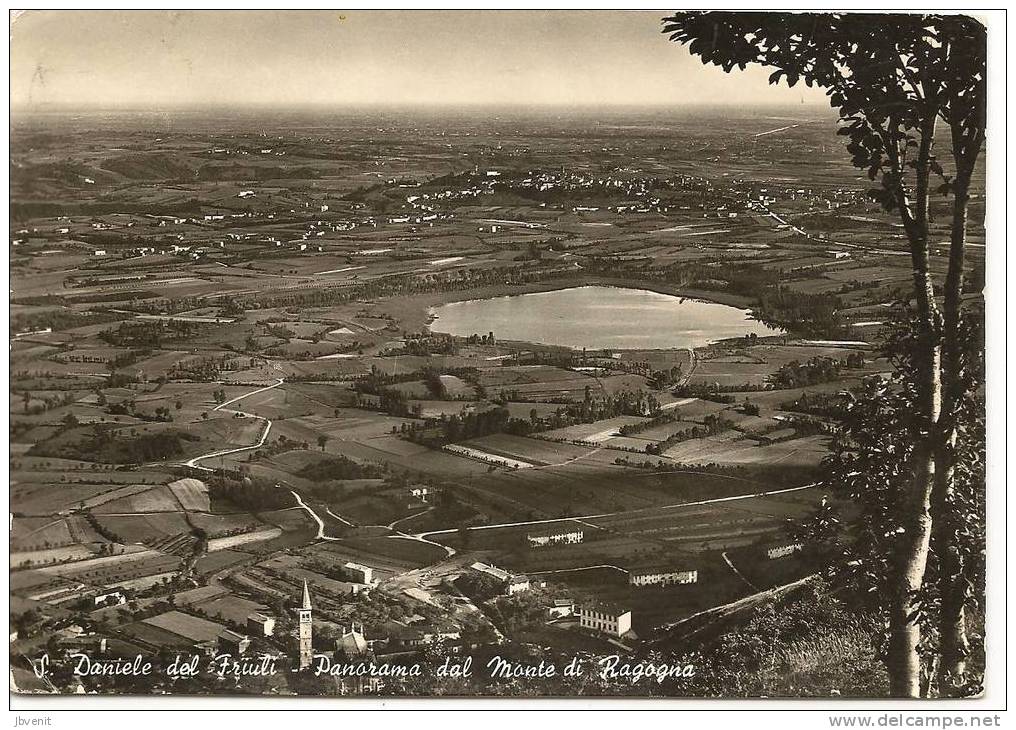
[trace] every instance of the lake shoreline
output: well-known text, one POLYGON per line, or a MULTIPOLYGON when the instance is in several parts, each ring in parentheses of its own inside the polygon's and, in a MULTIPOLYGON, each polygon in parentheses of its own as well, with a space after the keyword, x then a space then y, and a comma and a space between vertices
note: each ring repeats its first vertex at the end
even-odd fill
POLYGON ((748 309, 699 298, 601 282, 536 291, 467 298, 452 302, 431 305, 428 309, 428 328, 433 332, 463 337, 492 331, 499 339, 569 348, 604 350, 681 349, 705 347, 718 341, 752 334, 762 337, 786 334, 752 318, 748 309))
MULTIPOLYGON (((378 311, 392 314, 400 321, 402 329, 410 332, 429 331, 431 308, 446 304, 536 293, 556 291, 587 286, 606 286, 647 291, 745 309, 753 308, 757 304, 752 298, 731 293, 694 289, 664 282, 635 282, 621 278, 588 275, 565 277, 517 285, 493 285, 453 291, 422 294, 403 295, 377 300, 375 306, 378 311)), ((672 349, 668 348, 648 348, 653 349, 672 349)))

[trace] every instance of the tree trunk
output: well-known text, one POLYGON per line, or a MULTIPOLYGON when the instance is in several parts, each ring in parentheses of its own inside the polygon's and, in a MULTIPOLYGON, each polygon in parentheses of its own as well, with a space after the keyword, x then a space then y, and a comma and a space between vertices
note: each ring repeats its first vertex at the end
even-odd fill
POLYGON ((969 587, 965 576, 963 555, 956 537, 960 528, 956 514, 954 481, 957 433, 956 415, 962 396, 961 368, 960 315, 969 195, 971 174, 978 150, 970 162, 955 153, 955 135, 954 131, 954 154, 957 160, 948 272, 945 280, 942 347, 943 410, 936 452, 938 468, 933 499, 933 509, 939 566, 939 589, 941 602, 939 620, 940 648, 941 659, 937 674, 939 694, 956 697, 964 686, 969 645, 966 629, 966 605, 969 595, 969 587))
POLYGON ((922 128, 916 167, 917 177, 913 214, 908 228, 914 279, 914 293, 918 318, 918 346, 917 365, 919 425, 914 434, 916 442, 912 459, 912 480, 904 489, 901 520, 903 531, 897 544, 896 585, 889 607, 890 638, 886 663, 889 674, 891 695, 897 697, 921 697, 921 660, 918 650, 921 640, 921 629, 919 619, 920 601, 928 559, 933 526, 930 505, 935 477, 935 450, 942 396, 941 369, 940 322, 929 265, 928 216, 930 166, 936 119, 933 113, 922 128))
POLYGON ((922 588, 929 550, 932 524, 927 496, 931 492, 920 487, 934 479, 934 456, 931 449, 923 445, 914 455, 914 488, 907 505, 908 517, 904 534, 898 546, 897 585, 891 601, 889 616, 890 638, 886 663, 890 681, 890 694, 895 697, 919 697, 921 692, 921 661, 918 650, 921 639, 921 632, 917 617, 919 595, 922 588))
MULTIPOLYGON (((939 585, 941 602, 939 620, 940 645, 939 649, 940 657, 937 681, 940 696, 960 696, 965 683, 967 659, 969 655, 969 645, 966 622, 966 604, 969 597, 969 585, 965 576, 965 567, 961 552, 955 544, 955 530, 948 526, 943 531, 948 542, 939 548, 939 560, 940 572, 939 585)), ((944 476, 942 482, 951 483, 951 474, 944 476)), ((946 524, 953 522, 949 519, 946 524)))
POLYGON ((904 487, 906 491, 902 503, 904 514, 900 516, 904 531, 898 542, 896 574, 897 585, 890 607, 890 638, 887 665, 889 671, 891 695, 901 697, 919 697, 921 690, 921 662, 918 652, 921 636, 917 613, 928 559, 932 532, 931 499, 936 471, 936 436, 942 396, 938 315, 928 266, 928 245, 926 240, 914 246, 916 300, 919 316, 919 352, 918 361, 920 428, 915 435, 917 441, 912 459, 912 482, 904 487))
MULTIPOLYGON (((897 546, 896 589, 890 604, 890 638, 887 662, 890 678, 890 693, 897 697, 920 697, 921 660, 917 650, 922 636, 918 619, 919 601, 927 565, 933 524, 930 509, 931 496, 936 472, 935 449, 930 438, 924 437, 917 443, 913 456, 913 478, 903 502, 904 513, 902 521, 905 531, 901 536, 897 546)), ((934 401, 937 405, 940 391, 940 381, 938 369, 938 347, 934 345, 933 368, 924 368, 929 391, 935 395, 934 401)))

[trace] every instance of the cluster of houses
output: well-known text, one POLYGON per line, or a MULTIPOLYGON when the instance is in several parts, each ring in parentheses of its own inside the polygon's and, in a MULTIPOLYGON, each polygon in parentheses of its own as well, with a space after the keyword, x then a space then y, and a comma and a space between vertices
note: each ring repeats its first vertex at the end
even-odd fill
MULTIPOLYGON (((126 646, 121 638, 110 638, 73 624, 59 629, 55 635, 57 646, 65 653, 86 652, 97 657, 122 655, 125 647, 148 647, 149 651, 186 642, 196 651, 212 658, 222 655, 284 658, 289 653, 302 669, 312 666, 319 655, 351 661, 369 660, 376 655, 413 651, 442 642, 456 642, 462 640, 462 628, 453 622, 416 616, 390 621, 376 629, 376 636, 369 637, 362 623, 337 624, 314 620, 309 588, 305 581, 302 605, 295 610, 293 636, 278 637, 276 617, 261 609, 250 612, 244 621, 233 620, 228 626, 175 609, 143 620, 147 630, 131 635, 126 646), (327 627, 329 631, 329 649, 322 650, 320 640, 315 651, 312 634, 327 627)), ((633 607, 629 604, 595 600, 577 602, 570 598, 552 598, 543 608, 547 621, 571 620, 581 629, 615 642, 638 639, 633 630, 633 607)), ((666 564, 629 570, 628 584, 635 588, 694 584, 699 581, 699 570, 666 564)), ((502 595, 511 596, 530 589, 530 578, 483 562, 470 563, 469 571, 494 579, 501 587, 502 595)), ((352 584, 370 588, 378 583, 370 566, 348 561, 338 568, 352 584)), ((578 544, 583 539, 581 530, 542 533, 526 536, 534 547, 552 544, 578 544)), ((801 542, 771 542, 758 545, 770 561, 790 557, 803 550, 801 542)), ((96 608, 119 607, 127 601, 123 590, 109 590, 91 597, 96 608)), ((374 691, 379 687, 356 686, 349 689, 360 692, 374 691)), ((17 641, 17 632, 11 633, 12 642, 17 641)))
POLYGON ((519 574, 513 574, 500 568, 480 562, 475 562, 470 565, 470 569, 476 573, 490 577, 501 583, 503 587, 504 595, 510 596, 530 589, 530 581, 527 576, 519 574))
POLYGON ((286 150, 273 150, 273 148, 259 148, 253 151, 249 149, 241 147, 234 148, 224 147, 212 147, 206 153, 216 155, 229 155, 234 154, 244 156, 255 154, 281 156, 286 156, 286 150))
MULTIPOLYGON (((580 604, 569 598, 556 598, 544 607, 544 614, 548 622, 568 618, 577 618, 580 628, 613 637, 623 637, 631 632, 632 612, 628 607, 601 602, 592 602, 580 604)), ((530 580, 524 576, 511 574, 507 571, 484 563, 475 562, 469 568, 477 573, 495 578, 504 585, 504 595, 510 596, 530 588, 530 580)))

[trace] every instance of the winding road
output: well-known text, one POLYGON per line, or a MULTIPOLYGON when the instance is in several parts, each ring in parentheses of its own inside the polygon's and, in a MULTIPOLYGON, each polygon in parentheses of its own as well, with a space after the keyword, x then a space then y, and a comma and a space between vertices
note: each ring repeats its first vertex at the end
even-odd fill
MULTIPOLYGON (((814 487, 814 483, 790 488, 627 510, 573 516, 475 526, 465 529, 472 531, 540 525, 572 520, 579 521, 642 513, 650 511, 660 511, 736 501, 791 493, 814 487)), ((185 462, 186 466, 209 472, 214 470, 199 463, 217 457, 254 450, 263 446, 267 439, 273 424, 270 419, 243 411, 227 408, 232 404, 283 385, 285 379, 279 378, 276 382, 228 400, 216 406, 213 410, 236 414, 264 421, 265 426, 257 442, 249 446, 217 450, 195 457, 185 462)), ((429 510, 399 519, 385 527, 393 532, 386 538, 411 540, 442 549, 449 558, 458 552, 453 548, 430 539, 436 535, 456 534, 460 528, 443 529, 411 534, 396 529, 398 523, 422 515, 429 510)), ((299 493, 278 483, 279 488, 288 490, 296 501, 298 509, 305 511, 317 525, 316 539, 324 541, 341 541, 339 537, 327 535, 325 522, 312 507, 305 503, 299 493)), ((336 520, 351 527, 357 526, 325 506, 324 512, 336 520)), ((595 567, 618 568, 614 566, 586 566, 581 568, 572 568, 567 571, 589 569, 595 567)), ((590 454, 584 454, 569 461, 587 458, 590 454)))
POLYGON ((284 382, 284 378, 279 378, 276 382, 270 385, 259 388, 226 401, 216 406, 212 410, 241 415, 245 417, 265 421, 265 426, 258 441, 254 444, 249 446, 218 450, 194 457, 184 463, 185 466, 209 472, 215 471, 209 467, 201 466, 199 462, 213 458, 257 449, 264 445, 267 439, 273 423, 270 419, 243 411, 225 408, 234 403, 252 396, 281 386, 284 382))
MULTIPOLYGON (((295 490, 289 490, 296 500, 299 508, 305 510, 317 524, 318 528, 316 539, 328 541, 336 541, 340 539, 332 536, 325 535, 325 525, 322 519, 315 513, 313 509, 306 504, 295 490)), ((276 487, 283 488, 281 485, 277 484, 276 487)))

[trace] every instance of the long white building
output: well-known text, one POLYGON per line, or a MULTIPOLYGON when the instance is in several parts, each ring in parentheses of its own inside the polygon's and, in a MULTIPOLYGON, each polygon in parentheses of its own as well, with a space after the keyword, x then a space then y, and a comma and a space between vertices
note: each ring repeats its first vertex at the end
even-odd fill
POLYGON ((646 569, 633 570, 629 572, 629 584, 636 587, 653 586, 665 586, 679 584, 692 584, 698 582, 698 570, 667 568, 644 568, 646 569))
POLYGON ((767 550, 767 556, 769 560, 790 556, 796 552, 801 551, 803 547, 801 543, 791 543, 789 544, 779 545, 771 547, 767 550))
POLYGON ((570 544, 577 544, 583 542, 584 534, 583 530, 573 530, 569 531, 565 531, 545 533, 533 535, 527 535, 528 544, 530 548, 537 548, 555 545, 570 544))

